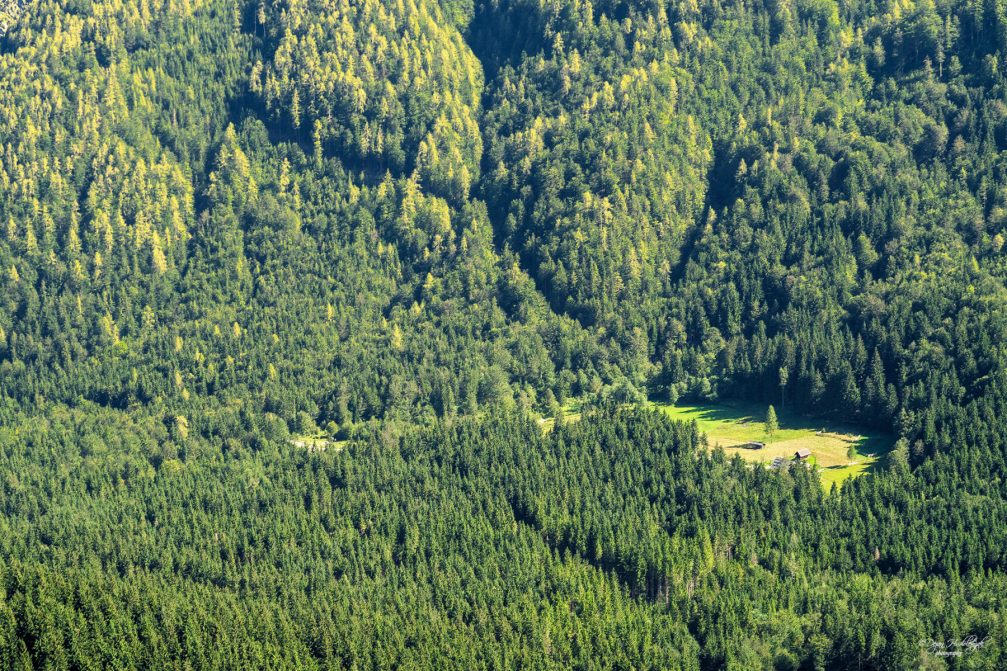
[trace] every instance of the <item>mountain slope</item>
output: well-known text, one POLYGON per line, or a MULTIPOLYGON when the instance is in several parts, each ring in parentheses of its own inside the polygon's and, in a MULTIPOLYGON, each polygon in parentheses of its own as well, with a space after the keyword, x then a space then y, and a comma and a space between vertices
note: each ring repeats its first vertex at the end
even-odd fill
POLYGON ((1005 329, 1004 24, 996 4, 774 2, 307 0, 46 0, 26 5, 0 44, 0 648, 11 668, 732 668, 1004 668, 1007 527, 1005 329), (642 408, 647 396, 702 401, 730 395, 889 430, 899 442, 879 470, 826 494, 813 470, 764 471, 710 450, 697 430, 642 408), (948 657, 932 641, 969 649, 948 657))

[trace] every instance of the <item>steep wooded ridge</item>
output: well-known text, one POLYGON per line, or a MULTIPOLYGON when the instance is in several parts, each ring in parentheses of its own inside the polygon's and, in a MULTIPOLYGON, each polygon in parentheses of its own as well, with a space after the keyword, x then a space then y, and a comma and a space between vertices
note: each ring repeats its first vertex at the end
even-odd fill
POLYGON ((1007 249, 1007 12, 998 2, 650 0, 0 0, 0 161, 0 668, 88 669, 1007 669, 1007 249), (884 468, 826 494, 813 470, 765 471, 707 450, 696 429, 641 408, 647 396, 673 400, 736 397, 873 426, 899 438, 884 468), (580 422, 563 422, 563 404, 583 403, 580 422), (558 417, 547 434, 534 419, 558 417))

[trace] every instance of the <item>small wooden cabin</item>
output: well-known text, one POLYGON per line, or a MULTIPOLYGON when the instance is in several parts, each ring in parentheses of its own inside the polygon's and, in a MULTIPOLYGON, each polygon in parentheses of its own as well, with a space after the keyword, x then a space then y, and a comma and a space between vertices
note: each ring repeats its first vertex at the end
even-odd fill
POLYGON ((795 460, 804 460, 808 458, 811 454, 810 449, 806 448, 799 448, 795 453, 795 460))

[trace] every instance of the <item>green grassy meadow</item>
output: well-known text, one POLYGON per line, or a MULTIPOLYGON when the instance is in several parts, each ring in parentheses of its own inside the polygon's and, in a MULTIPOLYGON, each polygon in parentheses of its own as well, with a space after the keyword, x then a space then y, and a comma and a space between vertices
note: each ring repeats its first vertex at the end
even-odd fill
POLYGON ((706 434, 711 448, 721 446, 729 455, 738 454, 748 462, 768 464, 776 457, 792 458, 797 450, 805 447, 810 450, 824 487, 828 490, 833 483, 841 486, 846 479, 867 473, 878 466, 882 457, 892 448, 892 437, 856 426, 792 414, 776 407, 780 428, 771 435, 766 434, 764 423, 767 405, 738 402, 723 402, 716 404, 692 405, 654 404, 674 419, 684 421, 696 421, 700 430, 706 434), (755 441, 767 443, 763 449, 752 449, 740 446, 755 441), (847 454, 851 445, 856 449, 856 457, 851 461, 847 454))
MULTIPOLYGON (((723 401, 718 403, 673 405, 661 402, 650 401, 647 406, 659 409, 673 419, 681 421, 696 421, 700 431, 706 434, 710 448, 722 447, 729 455, 737 454, 748 462, 769 464, 776 457, 792 458, 797 450, 806 447, 811 451, 810 462, 817 468, 824 488, 828 491, 834 482, 839 487, 846 480, 869 472, 880 465, 884 456, 892 447, 894 440, 886 434, 870 431, 855 425, 799 415, 776 408, 779 427, 771 436, 766 434, 764 422, 768 405, 737 401, 723 401), (760 450, 741 446, 750 442, 762 442, 767 445, 760 450), (851 444, 857 452, 852 461, 847 454, 851 444)), ((576 421, 580 419, 583 404, 577 400, 571 400, 562 406, 564 421, 576 421)), ((553 417, 544 417, 537 420, 544 431, 551 431, 556 423, 553 417)))
MULTIPOLYGON (((577 399, 572 399, 564 403, 561 407, 564 421, 577 421, 581 418, 582 402, 577 399)), ((543 430, 547 432, 551 431, 555 427, 556 417, 541 417, 538 421, 543 430)))
POLYGON ((331 440, 326 437, 318 436, 292 435, 288 442, 294 447, 311 451, 324 451, 328 449, 332 449, 336 451, 340 451, 350 442, 346 440, 331 440))

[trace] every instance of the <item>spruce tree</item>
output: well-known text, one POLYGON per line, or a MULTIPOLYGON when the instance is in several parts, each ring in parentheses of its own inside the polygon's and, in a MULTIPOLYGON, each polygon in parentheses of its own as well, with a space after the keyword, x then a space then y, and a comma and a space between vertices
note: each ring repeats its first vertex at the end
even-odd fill
POLYGON ((773 405, 769 405, 766 415, 765 422, 765 433, 770 436, 774 435, 778 428, 779 428, 777 416, 773 405))

